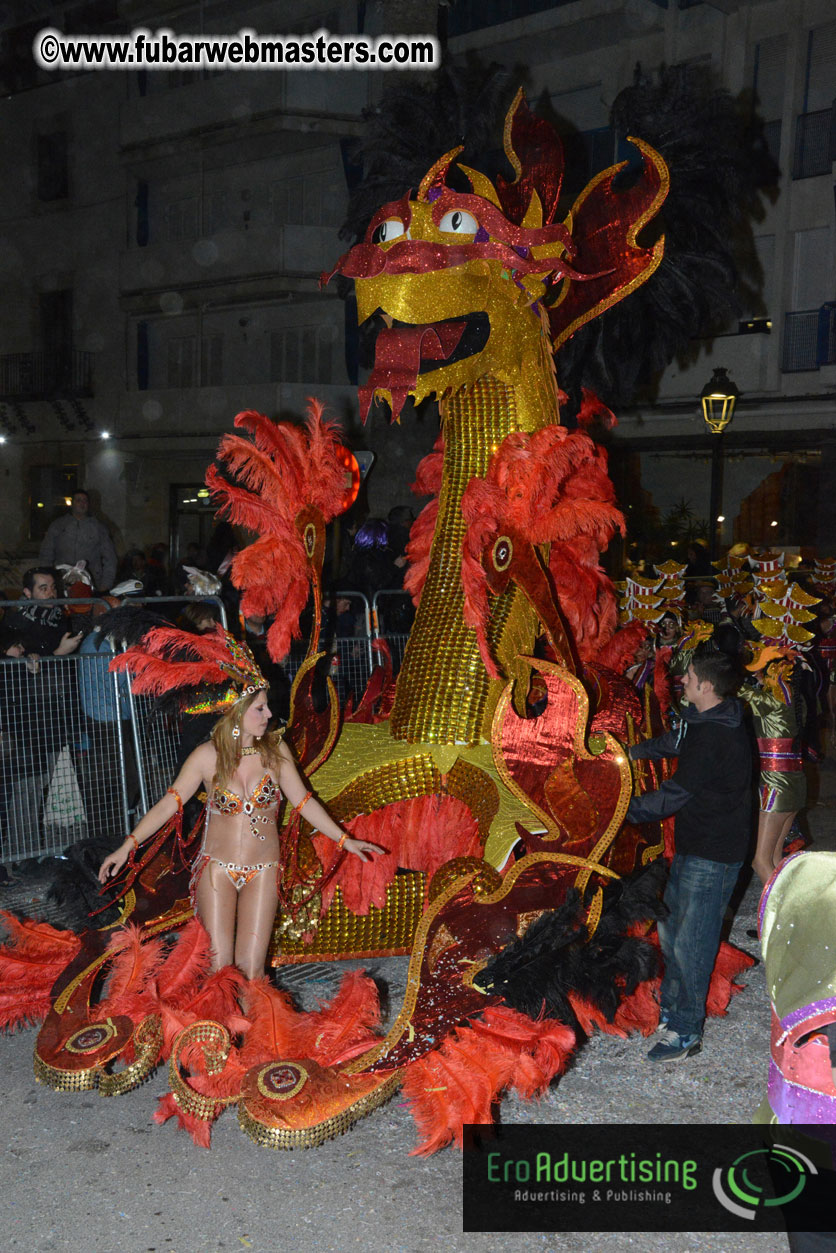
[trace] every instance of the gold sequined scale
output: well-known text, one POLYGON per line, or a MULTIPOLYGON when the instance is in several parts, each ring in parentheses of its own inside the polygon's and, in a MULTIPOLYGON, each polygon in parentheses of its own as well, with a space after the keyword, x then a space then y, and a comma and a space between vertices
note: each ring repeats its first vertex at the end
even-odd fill
MULTIPOLYGON (((485 476, 491 458, 506 436, 517 430, 530 430, 557 420, 554 392, 551 406, 517 406, 517 388, 487 376, 447 400, 442 407, 445 454, 439 513, 429 570, 399 676, 390 727, 393 737, 414 743, 475 744, 487 740, 492 716, 502 685, 489 680, 473 630, 464 623, 461 572, 461 549, 465 528, 460 499, 472 478, 485 476)), ((520 591, 513 587, 499 598, 493 611, 490 638, 497 655, 515 656, 532 648, 536 631, 536 618, 520 591)))

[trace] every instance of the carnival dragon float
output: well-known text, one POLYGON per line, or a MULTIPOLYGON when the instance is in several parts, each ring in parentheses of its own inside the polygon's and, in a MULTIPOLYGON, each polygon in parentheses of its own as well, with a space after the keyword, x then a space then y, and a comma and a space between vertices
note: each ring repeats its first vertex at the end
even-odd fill
MULTIPOLYGON (((116 919, 78 935, 7 917, 12 939, 2 956, 4 1022, 45 1018, 34 1053, 37 1078, 59 1089, 125 1093, 165 1060, 171 1085, 155 1117, 175 1117, 204 1145, 215 1117, 231 1104, 253 1140, 274 1147, 310 1146, 340 1132, 402 1087, 429 1152, 461 1137, 462 1123, 490 1121, 493 1102, 508 1088, 528 1097, 544 1091, 585 1032, 653 1030, 658 962, 652 923, 657 911, 662 833, 622 825, 634 784, 624 745, 660 729, 658 710, 623 681, 615 595, 599 556, 623 525, 602 450, 584 425, 613 416, 587 393, 576 430, 562 425, 553 351, 580 327, 648 280, 662 259, 663 238, 643 247, 640 237, 666 196, 669 175, 659 154, 637 139, 639 165, 622 187, 623 164, 594 177, 562 222, 556 220, 562 175, 561 142, 518 94, 507 115, 503 145, 515 177, 490 179, 448 151, 428 170, 419 187, 379 209, 365 235, 331 271, 355 282, 359 319, 379 321, 374 368, 360 392, 361 410, 383 400, 398 419, 406 400, 438 399, 441 437, 418 469, 416 491, 432 497, 412 528, 407 586, 418 608, 397 681, 385 653, 358 704, 340 710, 332 684, 324 710, 313 701, 325 528, 340 508, 341 474, 338 432, 312 403, 305 428, 240 413, 206 478, 221 513, 259 535, 232 565, 244 613, 274 615, 267 646, 277 660, 285 656, 310 596, 315 607, 308 654, 295 679, 287 734, 312 787, 340 822, 388 851, 369 863, 348 859, 294 819, 287 824, 275 963, 410 953, 405 1002, 384 1035, 373 980, 353 971, 329 1006, 304 1014, 266 979, 249 982, 231 967, 208 977, 208 942, 188 900, 189 833, 163 829, 106 899, 116 919), (452 169, 467 178, 469 192, 450 187, 452 169)), ((734 975, 747 961, 725 949, 708 1008, 724 1013, 734 975)), ((653 763, 639 763, 638 788, 657 786, 653 763)))

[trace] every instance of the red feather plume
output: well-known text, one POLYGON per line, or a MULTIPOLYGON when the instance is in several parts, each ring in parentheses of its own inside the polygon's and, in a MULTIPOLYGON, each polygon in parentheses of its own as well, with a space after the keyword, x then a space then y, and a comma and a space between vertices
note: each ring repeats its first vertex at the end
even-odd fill
POLYGON ((319 532, 341 509, 344 496, 344 469, 339 460, 341 447, 335 423, 324 420, 322 403, 310 398, 305 426, 271 422, 266 416, 250 410, 237 414, 234 425, 247 431, 250 436, 226 435, 220 442, 218 458, 232 482, 214 465, 207 470, 206 481, 217 503, 219 513, 237 525, 258 533, 257 541, 234 557, 231 569, 233 583, 242 591, 241 612, 246 616, 275 616, 266 641, 272 659, 279 661, 288 653, 292 640, 300 637, 299 618, 306 604, 312 582, 318 576, 296 521, 304 509, 313 509, 318 516, 319 532))
POLYGON ((418 465, 415 481, 410 489, 417 496, 429 495, 433 497, 421 511, 411 527, 406 553, 409 564, 404 576, 404 588, 411 596, 417 608, 429 568, 432 544, 438 514, 439 500, 443 474, 444 438, 442 433, 436 440, 432 452, 425 456, 418 465))
POLYGON ((637 621, 629 623, 616 632, 598 652, 595 658, 596 663, 617 673, 623 675, 635 659, 635 653, 641 643, 648 638, 651 633, 649 628, 643 623, 637 621))
POLYGON ((112 1015, 125 1015, 137 1023, 157 1008, 157 998, 153 980, 163 962, 164 948, 162 939, 147 939, 143 942, 141 927, 128 923, 113 935, 107 950, 112 956, 111 968, 104 1000, 96 1008, 103 1018, 112 1015))
POLYGON ((491 1123, 493 1105, 504 1090, 511 1087, 527 1097, 543 1091, 555 1075, 561 1072, 574 1045, 574 1033, 562 1023, 547 1019, 536 1021, 503 1006, 487 1009, 481 1017, 455 1029, 436 1050, 409 1064, 402 1086, 423 1141, 412 1153, 427 1155, 453 1142, 461 1147, 464 1123, 491 1123))
POLYGON ((743 986, 735 982, 736 977, 754 964, 756 959, 725 941, 722 941, 718 953, 711 979, 706 1004, 706 1012, 712 1016, 725 1016, 732 996, 743 990, 743 986))
POLYGON ((515 532, 534 545, 551 544, 549 568, 580 656, 586 660, 612 635, 618 620, 613 586, 599 566, 599 556, 617 531, 624 533, 624 520, 615 503, 615 491, 608 477, 606 453, 585 434, 554 425, 533 433, 518 432, 508 435, 491 461, 485 478, 471 480, 462 497, 462 511, 468 526, 463 545, 462 578, 465 591, 465 620, 476 629, 484 662, 491 668, 486 636, 490 604, 482 555, 493 539, 507 529, 515 532))
POLYGON ((230 663, 230 654, 225 631, 219 625, 202 635, 196 635, 173 628, 161 627, 152 629, 144 636, 141 644, 130 648, 113 659, 108 667, 112 670, 130 669, 132 687, 135 692, 158 696, 177 688, 196 688, 230 683, 229 673, 222 668, 222 663, 230 663))
POLYGON ((323 1066, 339 1065, 366 1051, 380 1041, 376 1031, 380 1024, 381 1016, 378 991, 374 981, 361 970, 349 971, 343 978, 339 989, 332 1001, 313 1013, 301 1014, 294 1034, 296 1042, 296 1055, 312 1057, 323 1066))
POLYGON ((295 1053, 294 1030, 298 1023, 298 1015, 288 994, 274 987, 265 976, 245 983, 242 1000, 245 1014, 251 1023, 240 1051, 240 1060, 245 1069, 276 1058, 293 1057, 295 1053))
POLYGON ((0 922, 10 938, 0 949, 0 1028, 11 1030, 21 1025, 40 1022, 48 1013, 51 1006, 51 988, 63 969, 73 960, 80 948, 80 938, 71 931, 58 930, 49 924, 18 917, 0 910, 0 922))

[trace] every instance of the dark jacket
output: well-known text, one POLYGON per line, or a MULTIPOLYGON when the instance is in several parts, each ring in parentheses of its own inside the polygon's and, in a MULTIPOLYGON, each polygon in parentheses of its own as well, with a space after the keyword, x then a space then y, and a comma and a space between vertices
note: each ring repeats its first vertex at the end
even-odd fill
POLYGON ((60 605, 46 605, 34 599, 19 602, 19 608, 8 611, 3 623, 3 639, 20 639, 24 646, 26 653, 36 653, 43 656, 52 655, 60 644, 63 637, 71 628, 69 617, 60 605))
POLYGON ((691 706, 683 706, 681 729, 630 747, 631 759, 679 756, 675 774, 655 791, 632 799, 625 820, 635 824, 656 821, 675 814, 675 848, 677 853, 727 863, 745 860, 749 843, 752 811, 752 758, 750 741, 743 720, 742 705, 735 699, 729 699, 701 713, 691 706))

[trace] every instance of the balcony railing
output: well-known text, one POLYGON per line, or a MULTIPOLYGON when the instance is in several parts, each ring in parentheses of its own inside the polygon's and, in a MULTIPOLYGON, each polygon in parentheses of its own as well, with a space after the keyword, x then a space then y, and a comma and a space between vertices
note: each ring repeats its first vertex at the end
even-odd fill
POLYGON ((0 355, 0 399, 15 400, 49 400, 62 397, 88 398, 93 396, 93 353, 76 350, 69 350, 60 353, 41 351, 0 355))
POLYGON ((457 0, 456 4, 448 10, 448 33, 451 37, 468 33, 496 25, 508 23, 529 15, 546 10, 555 9, 573 2, 573 0, 457 0))
POLYGON ((793 179, 799 179, 826 174, 830 174, 833 162, 836 157, 836 134, 834 130, 833 110, 828 109, 800 115, 796 123, 795 146, 793 168, 793 179))
POLYGON ((817 370, 822 366, 836 364, 836 303, 827 303, 819 309, 786 313, 784 323, 782 371, 786 373, 817 370))

